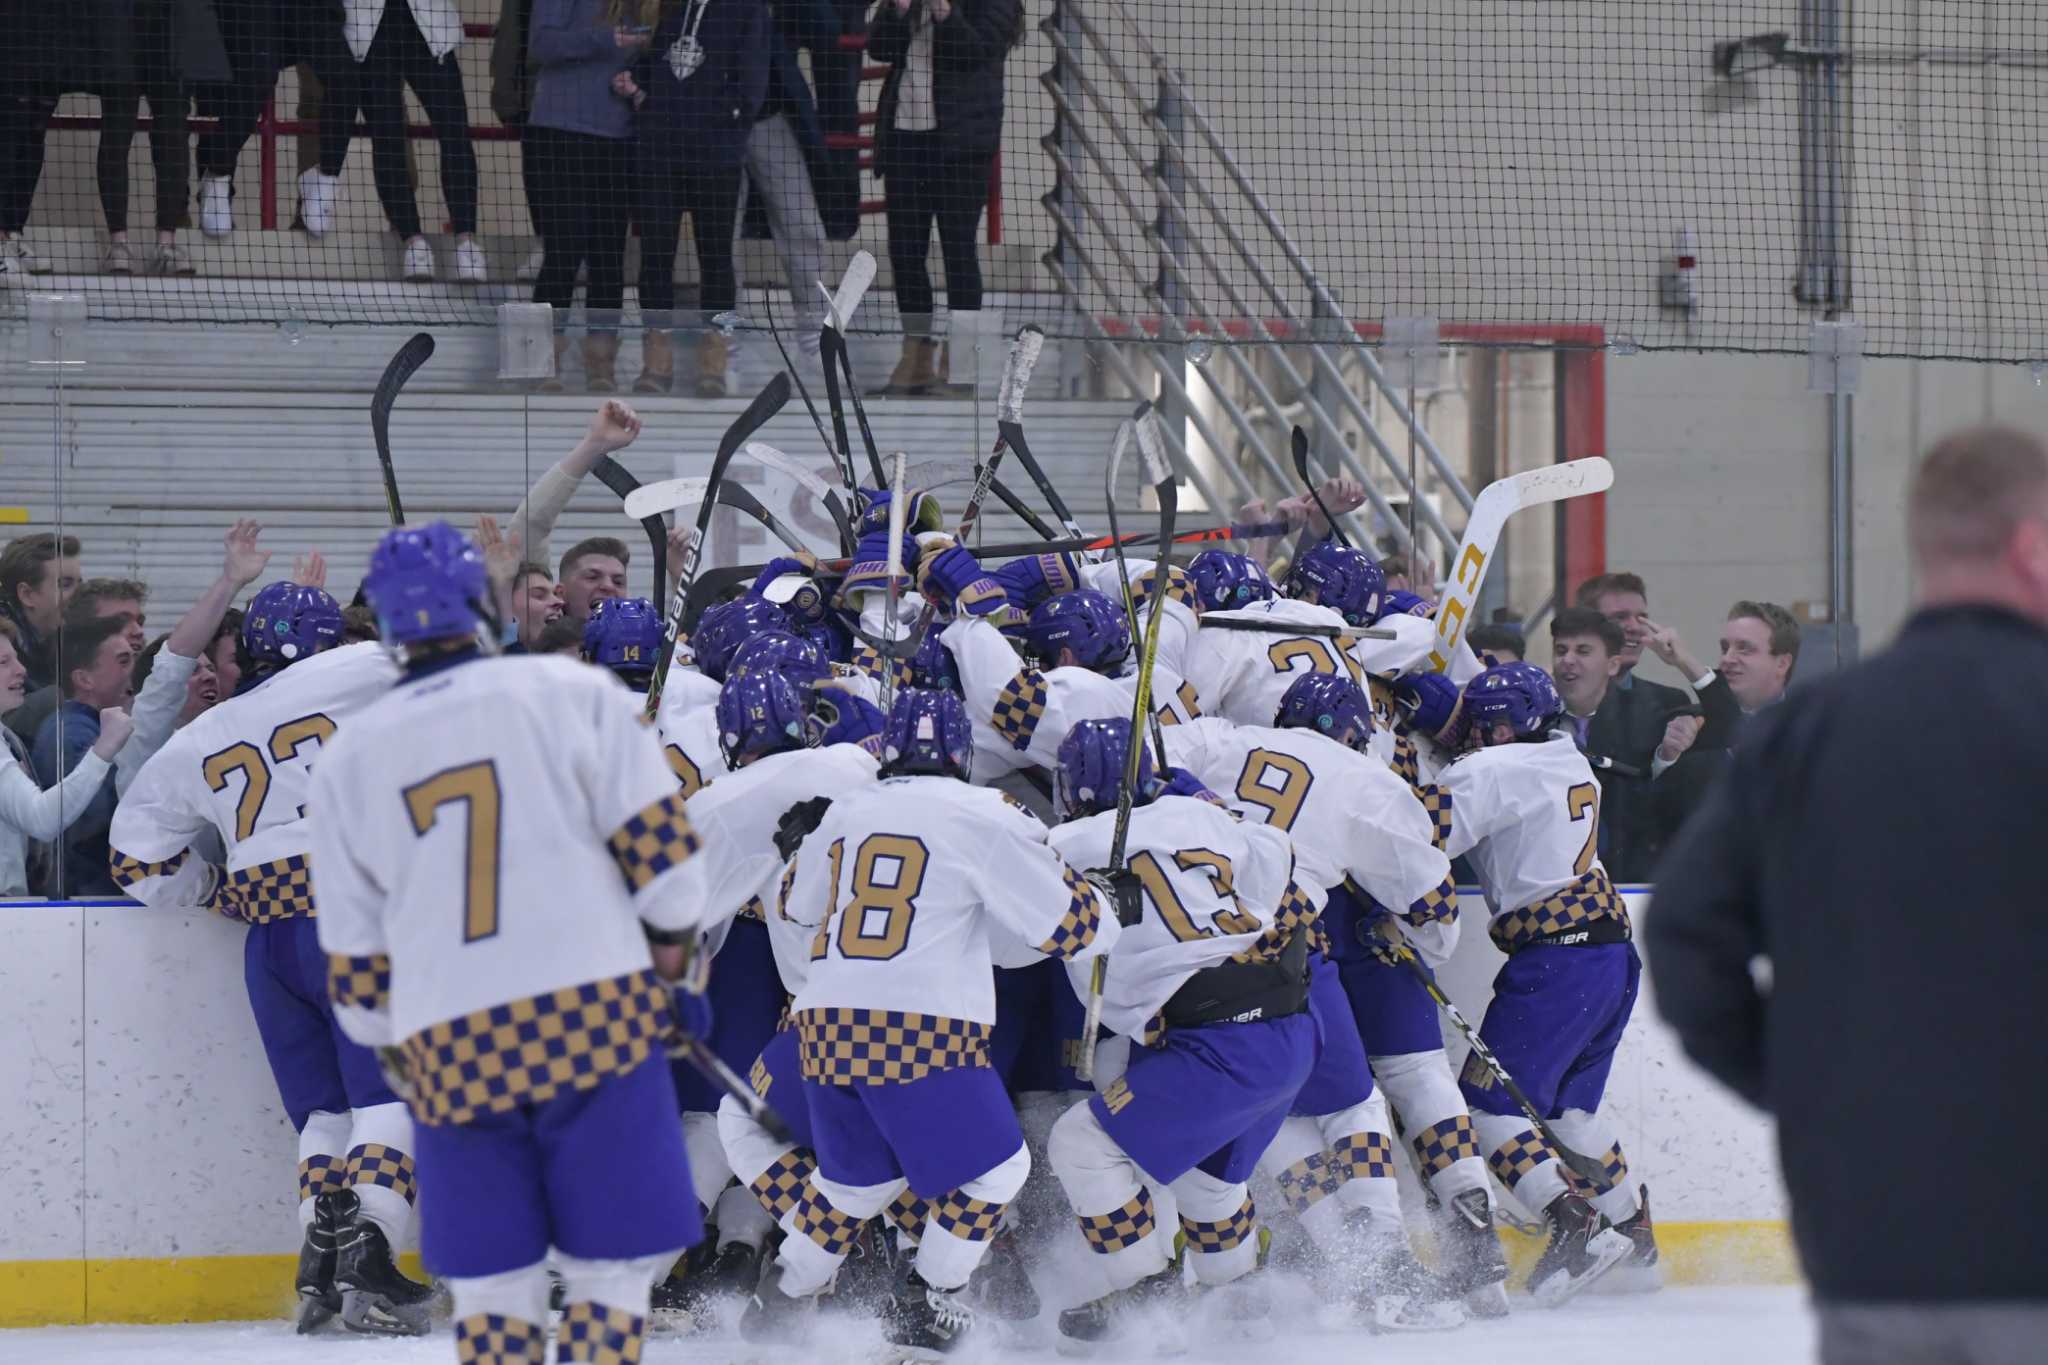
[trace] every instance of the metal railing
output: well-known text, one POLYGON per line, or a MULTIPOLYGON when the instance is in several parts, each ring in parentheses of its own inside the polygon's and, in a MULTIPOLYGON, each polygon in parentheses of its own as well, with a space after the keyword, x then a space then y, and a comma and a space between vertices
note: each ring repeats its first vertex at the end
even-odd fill
MULTIPOLYGON (((1224 361, 1194 368, 1250 463, 1278 488, 1296 487, 1285 444, 1295 419, 1310 428, 1316 462, 1360 480, 1380 526, 1413 552, 1408 526, 1377 487, 1344 430, 1346 417, 1407 499, 1444 563, 1457 542, 1441 515, 1420 492, 1343 366, 1350 361, 1452 498, 1469 510, 1472 497, 1341 306, 1234 159, 1178 71, 1152 44, 1119 0, 1059 0, 1039 27, 1053 47, 1055 62, 1039 79, 1055 110, 1052 130, 1040 140, 1055 169, 1055 186, 1041 199, 1059 235, 1043 259, 1057 288, 1113 375, 1136 392, 1151 393, 1117 340, 1151 335, 1179 345, 1142 345, 1164 403, 1219 457, 1220 470, 1244 500, 1260 495, 1188 388, 1184 356, 1205 343, 1224 361), (1262 248, 1278 254, 1306 289, 1312 312, 1305 322, 1237 223, 1250 219, 1263 233, 1262 248), (1271 363, 1294 396, 1283 399, 1261 373, 1250 349, 1271 363), (1125 61, 1134 50, 1151 67, 1150 98, 1125 61), (1237 222, 1205 177, 1219 169, 1237 222), (1249 324, 1254 340, 1290 343, 1250 348, 1230 343, 1249 324), (1156 268, 1148 275, 1128 243, 1145 242, 1156 268), (1216 294, 1237 316, 1224 321, 1202 300, 1216 294), (1149 156, 1132 138, 1136 128, 1147 130, 1157 149, 1149 156), (1248 279, 1267 304, 1254 308, 1240 282, 1248 279), (1227 372, 1251 397, 1242 403, 1222 379, 1227 372), (1149 214, 1139 205, 1134 177, 1153 203, 1149 214), (1111 20, 1121 32, 1113 42, 1101 26, 1111 20)), ((1176 422, 1165 424, 1176 463, 1214 509, 1225 509, 1176 422)), ((1363 544, 1372 538, 1355 516, 1344 519, 1363 544)))

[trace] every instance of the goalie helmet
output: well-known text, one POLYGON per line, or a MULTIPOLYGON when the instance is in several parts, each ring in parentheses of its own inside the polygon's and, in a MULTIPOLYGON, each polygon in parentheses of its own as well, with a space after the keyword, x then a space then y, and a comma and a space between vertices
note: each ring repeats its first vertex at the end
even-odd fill
POLYGON ((1484 744, 1495 726, 1505 723, 1519 740, 1544 735, 1563 715, 1566 707, 1550 675, 1539 666, 1525 662, 1513 662, 1485 669, 1466 682, 1460 712, 1484 744))
POLYGON ((726 679, 728 663, 738 647, 748 639, 771 630, 788 630, 788 619, 781 608, 760 598, 748 596, 716 604, 705 609, 689 639, 696 665, 708 677, 721 683, 726 679))
POLYGON ((1190 562, 1186 571, 1195 588, 1198 603, 1203 610, 1231 610, 1274 598, 1278 591, 1262 564, 1249 556, 1221 549, 1210 549, 1197 554, 1190 562))
POLYGON ((900 691, 895 698, 882 736, 882 776, 933 774, 968 780, 972 765, 972 733, 962 697, 950 692, 913 688, 900 691))
POLYGON ((814 642, 786 630, 776 629, 752 636, 733 650, 725 668, 727 681, 756 671, 773 671, 781 673, 805 686, 813 686, 832 678, 832 667, 823 650, 814 642))
POLYGON ((720 750, 728 765, 736 769, 751 758, 806 747, 810 742, 808 689, 791 678, 771 670, 758 670, 732 677, 722 685, 714 707, 720 750))
POLYGON ((256 594, 242 622, 240 638, 244 650, 261 669, 281 667, 320 652, 340 642, 343 632, 343 618, 337 601, 325 591, 288 582, 270 584, 256 594))
POLYGON ((1110 597, 1101 592, 1085 588, 1048 598, 1035 607, 1018 633, 1042 666, 1057 666, 1062 648, 1072 650, 1078 665, 1109 676, 1118 672, 1129 657, 1132 641, 1125 614, 1110 597))
POLYGON ((1285 586, 1289 597, 1311 601, 1336 610, 1352 626, 1368 626, 1380 618, 1386 589, 1384 572, 1378 562, 1364 552, 1326 539, 1304 551, 1289 571, 1285 586))
POLYGON ((583 631, 582 652, 585 661, 611 670, 630 684, 644 690, 660 655, 665 623, 647 598, 611 598, 594 601, 583 631))
MULTIPOLYGON (((1062 821, 1086 817, 1116 807, 1124 781, 1129 754, 1130 724, 1126 717, 1084 720, 1070 730, 1059 746, 1054 798, 1056 812, 1062 821)), ((1154 772, 1149 752, 1141 743, 1134 805, 1146 805, 1155 787, 1154 772)))
POLYGON ((442 520, 421 527, 395 529, 386 534, 373 552, 363 584, 364 595, 376 613, 382 638, 389 644, 409 645, 426 641, 471 636, 487 617, 488 590, 483 555, 469 538, 442 520))
POLYGON ((1357 750, 1364 750, 1373 733, 1372 704, 1358 685, 1346 676, 1311 672, 1298 677, 1284 692, 1273 723, 1278 728, 1301 728, 1313 730, 1357 750))

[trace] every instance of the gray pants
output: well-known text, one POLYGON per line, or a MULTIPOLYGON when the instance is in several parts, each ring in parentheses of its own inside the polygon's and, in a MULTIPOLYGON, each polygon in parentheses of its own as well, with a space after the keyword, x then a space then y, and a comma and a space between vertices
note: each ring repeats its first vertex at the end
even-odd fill
POLYGON ((1856 1304, 1819 1302, 1815 1306, 1820 1328, 1820 1359, 1823 1365, 2034 1365, 2048 1358, 2048 1303, 2032 1302, 1968 1304, 1856 1304))
POLYGON ((826 236, 802 147, 787 116, 777 115, 755 123, 748 138, 738 209, 743 221, 750 185, 762 192, 772 236, 790 287, 799 322, 799 336, 814 339, 824 316, 823 296, 818 289, 825 267, 826 236))

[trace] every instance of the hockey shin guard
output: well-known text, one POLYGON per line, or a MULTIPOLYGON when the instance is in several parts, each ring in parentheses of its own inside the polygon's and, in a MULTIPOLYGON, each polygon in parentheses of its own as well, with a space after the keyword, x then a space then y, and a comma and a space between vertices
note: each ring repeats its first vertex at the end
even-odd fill
POLYGON ((1566 1109, 1552 1125, 1559 1139, 1577 1151, 1596 1157, 1603 1169, 1603 1180, 1582 1191, 1599 1211, 1613 1223, 1625 1222, 1638 1211, 1639 1200, 1614 1126, 1599 1115, 1578 1109, 1566 1109))
POLYGON ((360 1108, 352 1112, 351 1139, 344 1179, 360 1198, 362 1214, 378 1226, 395 1253, 405 1231, 416 1196, 412 1119, 404 1103, 390 1103, 360 1108))
POLYGON ((1180 1228, 1185 1237, 1189 1263, 1199 1281, 1211 1285, 1226 1284, 1256 1268, 1258 1261, 1257 1217, 1253 1202, 1244 1182, 1225 1182, 1196 1169, 1170 1183, 1180 1206, 1180 1228))
POLYGON ((1138 1167, 1111 1139, 1086 1103, 1075 1105, 1055 1123, 1048 1140, 1048 1159, 1077 1217, 1084 1242, 1096 1255, 1112 1290, 1124 1289, 1164 1269, 1171 1259, 1172 1236, 1161 1229, 1158 1209, 1138 1167))
POLYGON ((916 1254, 916 1269, 929 1285, 943 1290, 964 1287, 1001 1225, 1006 1207, 1022 1187, 1031 1167, 1028 1151, 1021 1143, 1014 1153, 997 1166, 947 1194, 930 1201, 930 1219, 916 1254))
POLYGON ((546 1359, 549 1284, 543 1264, 539 1263, 516 1270, 479 1278, 453 1278, 447 1282, 454 1301, 454 1334, 459 1359, 483 1365, 538 1365, 546 1359))
POLYGON ((681 1248, 655 1256, 625 1260, 583 1260, 567 1256, 559 1257, 559 1268, 565 1283, 565 1305, 557 1334, 557 1362, 602 1362, 606 1365, 637 1365, 643 1350, 651 1286, 666 1274, 681 1253, 681 1248))
POLYGON ((311 1225, 314 1215, 314 1201, 319 1195, 338 1192, 346 1186, 347 1152, 351 1144, 351 1115, 314 1110, 309 1116, 299 1135, 299 1160, 298 1164, 299 1220, 302 1228, 311 1225))
POLYGON ((1488 1189, 1486 1167, 1468 1106, 1450 1070, 1445 1053, 1441 1049, 1425 1052, 1371 1057, 1375 1079, 1404 1122, 1419 1171, 1446 1205, 1463 1191, 1488 1189))

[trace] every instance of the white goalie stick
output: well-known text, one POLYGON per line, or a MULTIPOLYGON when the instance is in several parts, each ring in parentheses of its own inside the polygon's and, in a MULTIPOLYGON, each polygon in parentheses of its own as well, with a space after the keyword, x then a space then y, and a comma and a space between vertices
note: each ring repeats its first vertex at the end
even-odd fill
POLYGON ((1470 614, 1477 604, 1478 593, 1508 517, 1518 510, 1606 491, 1613 484, 1614 470, 1606 459, 1595 456, 1527 470, 1489 484, 1475 500, 1451 568, 1449 587, 1435 614, 1435 639, 1426 667, 1441 673, 1464 638, 1470 614))
POLYGON ((826 299, 826 315, 820 331, 820 355, 833 427, 834 451, 850 490, 858 488, 859 482, 851 454, 840 388, 841 375, 845 376, 862 425, 869 460, 878 487, 886 482, 857 392, 851 391, 853 380, 851 367, 846 355, 845 328, 874 279, 877 265, 871 253, 860 249, 850 261, 836 293, 818 284, 826 299))

